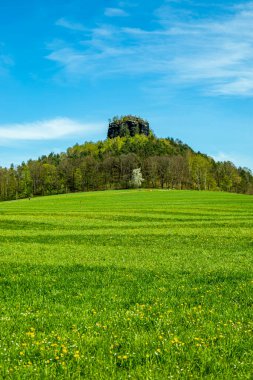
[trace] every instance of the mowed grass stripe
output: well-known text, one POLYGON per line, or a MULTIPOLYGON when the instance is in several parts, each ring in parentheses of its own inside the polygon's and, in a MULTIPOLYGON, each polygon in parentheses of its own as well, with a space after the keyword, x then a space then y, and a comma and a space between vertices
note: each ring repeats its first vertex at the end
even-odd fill
POLYGON ((0 363, 1 377, 8 379, 107 379, 187 379, 191 378, 252 379, 253 347, 252 331, 253 241, 253 198, 249 196, 222 193, 179 191, 114 191, 64 195, 1 203, 0 208, 1 311, 0 318, 0 363))

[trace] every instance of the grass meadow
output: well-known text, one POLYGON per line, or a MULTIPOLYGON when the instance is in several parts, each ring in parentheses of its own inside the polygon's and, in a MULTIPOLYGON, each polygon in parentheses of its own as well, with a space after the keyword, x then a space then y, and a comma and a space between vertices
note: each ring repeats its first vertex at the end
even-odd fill
POLYGON ((253 379, 253 264, 253 196, 206 192, 129 190, 71 194, 0 203, 0 379, 205 379, 253 379))

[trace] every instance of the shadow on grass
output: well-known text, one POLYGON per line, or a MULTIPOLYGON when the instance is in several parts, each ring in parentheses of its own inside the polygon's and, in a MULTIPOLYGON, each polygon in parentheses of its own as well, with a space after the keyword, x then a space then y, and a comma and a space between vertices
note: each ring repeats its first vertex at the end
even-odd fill
POLYGON ((47 230, 39 234, 34 233, 29 236, 16 235, 0 237, 0 243, 11 244, 28 244, 53 245, 61 247, 67 244, 75 246, 78 245, 86 247, 108 247, 112 248, 121 247, 128 248, 159 247, 164 250, 173 250, 177 249, 183 252, 191 250, 195 251, 200 249, 209 250, 215 250, 219 249, 223 251, 235 252, 242 248, 247 249, 252 247, 253 243, 252 239, 246 236, 236 237, 231 240, 231 236, 219 234, 218 238, 215 234, 206 232, 205 235, 198 235, 193 229, 187 234, 182 235, 174 228, 169 228, 161 233, 154 234, 146 233, 137 233, 136 231, 125 233, 124 227, 117 229, 111 228, 111 233, 101 233, 102 227, 97 229, 97 233, 90 233, 94 229, 84 229, 82 233, 61 233, 57 235, 49 234, 47 230))
MULTIPOLYGON (((122 267, 107 265, 88 266, 79 264, 67 266, 56 265, 16 264, 6 264, 1 264, 0 279, 2 290, 0 299, 5 303, 14 302, 24 299, 28 302, 35 303, 51 302, 59 304, 72 305, 82 304, 87 300, 92 300, 93 304, 105 305, 109 308, 115 308, 115 303, 123 308, 133 304, 158 302, 162 299, 167 305, 179 306, 183 301, 193 305, 200 302, 199 294, 203 294, 208 298, 206 291, 211 291, 212 297, 215 292, 220 295, 220 289, 223 289, 223 296, 227 298, 227 302, 233 303, 233 297, 238 301, 238 294, 244 292, 240 290, 241 283, 250 284, 251 273, 241 272, 232 272, 216 271, 196 274, 195 272, 180 270, 176 273, 171 273, 165 268, 161 271, 134 269, 130 267, 122 267)), ((246 298, 241 297, 241 302, 247 305, 252 304, 252 299, 248 294, 246 298)), ((214 303, 221 303, 223 299, 213 298, 214 303)))

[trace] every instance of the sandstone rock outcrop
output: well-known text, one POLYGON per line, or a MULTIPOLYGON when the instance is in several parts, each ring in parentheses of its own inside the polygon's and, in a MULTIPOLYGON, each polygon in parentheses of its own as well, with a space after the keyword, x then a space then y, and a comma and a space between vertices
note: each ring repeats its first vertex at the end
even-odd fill
POLYGON ((147 136, 150 134, 150 130, 148 122, 138 117, 130 115, 129 115, 118 118, 114 117, 112 121, 109 124, 108 132, 107 137, 110 138, 129 136, 133 136, 137 134, 143 134, 147 136))

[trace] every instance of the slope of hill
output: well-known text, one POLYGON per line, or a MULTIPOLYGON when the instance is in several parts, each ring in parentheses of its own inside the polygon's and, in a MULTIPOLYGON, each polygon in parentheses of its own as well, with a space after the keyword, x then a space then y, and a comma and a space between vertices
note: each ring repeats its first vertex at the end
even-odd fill
POLYGON ((145 121, 143 121, 143 131, 139 133, 135 132, 140 131, 141 119, 137 118, 136 125, 130 119, 129 123, 123 118, 124 123, 118 125, 119 130, 113 133, 121 133, 121 128, 132 129, 132 123, 137 129, 131 137, 128 132, 122 137, 109 138, 103 141, 89 142, 69 148, 66 153, 56 154, 52 153, 37 160, 31 160, 16 167, 0 168, 0 200, 7 200, 42 195, 57 194, 80 191, 116 189, 130 188, 133 169, 140 168, 144 179, 143 188, 163 188, 209 190, 214 190, 253 194, 253 177, 251 171, 246 168, 236 168, 232 162, 215 162, 212 158, 198 152, 194 152, 189 146, 171 138, 157 138, 148 130, 148 136, 144 133, 145 121))

